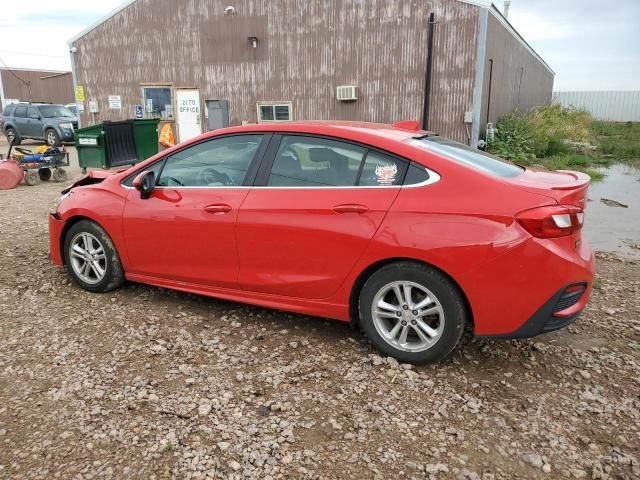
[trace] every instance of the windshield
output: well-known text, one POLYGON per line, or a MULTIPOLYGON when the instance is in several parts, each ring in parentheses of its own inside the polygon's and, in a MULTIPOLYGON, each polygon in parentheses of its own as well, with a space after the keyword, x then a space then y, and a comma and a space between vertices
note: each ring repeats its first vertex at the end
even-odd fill
POLYGON ((39 105, 38 107, 43 117, 48 118, 75 118, 75 115, 67 108, 63 106, 59 105, 39 105))
POLYGON ((482 151, 457 142, 434 135, 419 137, 409 139, 409 143, 458 162, 498 177, 514 177, 522 173, 525 169, 500 158, 482 151))

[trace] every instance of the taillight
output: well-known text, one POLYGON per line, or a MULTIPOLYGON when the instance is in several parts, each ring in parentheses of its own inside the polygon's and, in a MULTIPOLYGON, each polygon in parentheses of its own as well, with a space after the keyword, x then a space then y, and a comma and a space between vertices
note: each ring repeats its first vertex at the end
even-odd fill
POLYGON ((582 227, 584 216, 583 210, 574 206, 547 206, 524 211, 516 215, 516 219, 520 225, 524 227, 527 231, 536 237, 541 238, 551 238, 567 236, 579 231, 582 227))

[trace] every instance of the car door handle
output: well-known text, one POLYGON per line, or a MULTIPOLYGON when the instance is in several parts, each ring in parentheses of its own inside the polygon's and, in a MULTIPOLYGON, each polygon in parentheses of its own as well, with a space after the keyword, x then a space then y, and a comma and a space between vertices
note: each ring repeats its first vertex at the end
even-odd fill
POLYGON ((332 209, 337 213, 356 213, 361 214, 367 212, 368 208, 365 206, 357 204, 346 204, 342 205, 337 205, 332 209))
POLYGON ((213 205, 208 205, 204 207, 204 210, 209 213, 216 214, 223 214, 227 213, 232 210, 232 206, 225 204, 211 204, 213 205))

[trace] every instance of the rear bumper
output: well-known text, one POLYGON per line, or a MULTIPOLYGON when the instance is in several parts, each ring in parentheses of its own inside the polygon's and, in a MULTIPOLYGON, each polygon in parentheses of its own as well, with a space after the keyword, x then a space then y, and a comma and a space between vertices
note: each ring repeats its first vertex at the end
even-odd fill
POLYGON ((49 213, 49 254, 51 261, 54 265, 62 266, 64 262, 63 262, 60 243, 61 235, 65 222, 52 213, 49 213))
POLYGON ((459 278, 460 285, 467 295, 473 316, 475 335, 479 337, 506 338, 523 338, 564 327, 576 319, 581 310, 586 306, 590 294, 595 267, 594 256, 587 242, 579 242, 577 237, 564 237, 556 239, 530 239, 491 261, 469 270, 459 278), (577 303, 558 303, 566 287, 573 284, 585 284, 586 289, 577 303))
POLYGON ((538 335, 563 328, 571 324, 577 319, 584 308, 589 298, 591 290, 591 286, 589 283, 577 302, 568 307, 561 310, 563 301, 566 296, 564 287, 557 292, 521 326, 515 331, 508 334, 501 334, 479 335, 478 338, 497 339, 512 339, 533 337, 538 335))

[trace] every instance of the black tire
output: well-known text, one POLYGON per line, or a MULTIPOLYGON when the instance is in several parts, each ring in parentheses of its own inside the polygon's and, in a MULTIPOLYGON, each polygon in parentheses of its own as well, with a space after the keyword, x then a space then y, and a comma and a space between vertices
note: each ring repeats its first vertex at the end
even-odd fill
POLYGON ((50 180, 52 175, 51 171, 48 167, 43 167, 38 170, 38 174, 41 181, 46 182, 50 180))
MULTIPOLYGON (((370 276, 362 288, 359 299, 360 326, 369 339, 379 350, 403 363, 418 364, 424 364, 438 361, 447 357, 457 345, 464 331, 468 315, 464 298, 458 287, 445 275, 437 269, 422 264, 409 262, 396 262, 384 266, 370 276), (376 327, 372 309, 375 297, 393 282, 410 282, 426 289, 434 295, 439 303, 444 314, 444 318, 439 336, 430 338, 434 343, 420 351, 408 351, 398 348, 387 341, 381 334, 376 327)), ((434 321, 440 326, 441 317, 436 316, 434 321)), ((400 319, 394 319, 384 320, 390 322, 400 322, 404 317, 400 319)), ((409 325, 409 329, 417 328, 409 325)), ((405 315, 401 310, 400 315, 405 315)), ((411 315, 407 310, 406 314, 411 315)))
POLYGON ((104 293, 115 289, 121 286, 125 282, 124 273, 118 253, 113 242, 107 233, 101 226, 90 220, 81 220, 73 225, 66 234, 64 240, 64 256, 65 264, 70 275, 79 286, 86 290, 96 293, 104 293), (94 237, 99 243, 103 247, 106 257, 104 264, 104 277, 99 281, 95 283, 89 283, 79 276, 71 262, 70 253, 71 247, 71 243, 78 235, 83 233, 87 233, 94 237))
POLYGON ((13 143, 14 146, 20 145, 22 141, 22 139, 18 133, 14 128, 10 127, 6 129, 5 134, 7 138, 8 143, 11 144, 11 137, 13 136, 15 139, 13 143))
POLYGON ((45 131, 45 142, 48 146, 52 147, 56 147, 61 146, 61 142, 59 136, 55 130, 50 128, 45 131))

